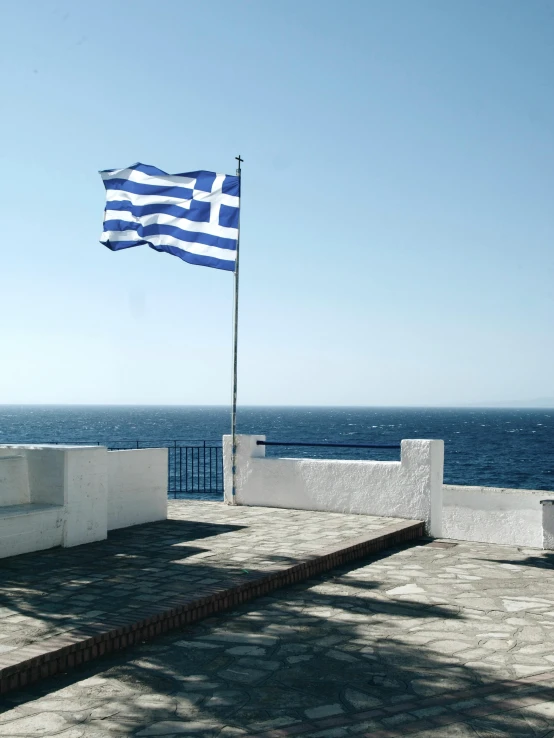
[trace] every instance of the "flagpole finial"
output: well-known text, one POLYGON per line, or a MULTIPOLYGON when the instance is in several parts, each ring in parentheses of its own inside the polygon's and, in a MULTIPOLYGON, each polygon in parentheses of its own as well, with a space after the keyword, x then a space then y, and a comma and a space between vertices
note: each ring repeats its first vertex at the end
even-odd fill
POLYGON ((239 177, 241 174, 241 163, 244 162, 239 153, 239 155, 234 159, 236 159, 238 163, 237 174, 239 177))

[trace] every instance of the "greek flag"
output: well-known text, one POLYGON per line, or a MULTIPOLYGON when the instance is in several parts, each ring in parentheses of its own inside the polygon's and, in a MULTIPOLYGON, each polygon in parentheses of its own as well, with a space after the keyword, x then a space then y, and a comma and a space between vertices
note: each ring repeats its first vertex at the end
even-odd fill
POLYGON ((138 163, 127 168, 100 172, 105 186, 107 199, 101 243, 114 251, 146 244, 155 250, 170 253, 190 263, 231 271, 235 270, 239 221, 240 177, 203 171, 171 175, 155 167, 138 163))

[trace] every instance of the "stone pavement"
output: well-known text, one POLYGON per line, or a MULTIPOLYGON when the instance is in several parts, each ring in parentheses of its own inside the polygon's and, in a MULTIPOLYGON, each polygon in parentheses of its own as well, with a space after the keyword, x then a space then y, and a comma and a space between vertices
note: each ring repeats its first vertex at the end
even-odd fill
POLYGON ((418 521, 264 508, 230 507, 222 503, 170 501, 170 520, 111 532, 107 541, 66 549, 56 549, 0 560, 0 693, 20 687, 122 647, 135 643, 223 610, 284 585, 415 536, 421 536, 422 526, 418 521))
POLYGON ((394 738, 405 735, 415 738, 552 738, 554 734, 554 554, 498 546, 438 541, 383 553, 262 598, 227 615, 220 615, 124 653, 120 652, 68 675, 55 677, 21 692, 5 695, 0 702, 0 736, 57 736, 61 738, 99 738, 103 736, 196 736, 209 738, 242 736, 326 738, 394 738))

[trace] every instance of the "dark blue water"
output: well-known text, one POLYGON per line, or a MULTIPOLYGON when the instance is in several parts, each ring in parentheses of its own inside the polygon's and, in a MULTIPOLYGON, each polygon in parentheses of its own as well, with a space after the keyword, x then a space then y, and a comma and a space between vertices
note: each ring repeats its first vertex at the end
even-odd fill
MULTIPOLYGON (((238 410, 238 432, 266 434, 268 440, 287 441, 391 444, 407 438, 436 438, 445 440, 445 482, 459 484, 554 490, 554 410, 520 409, 320 408, 244 407, 238 410)), ((229 433, 230 416, 228 407, 108 407, 0 406, 0 442, 99 442, 107 444, 138 439, 146 446, 173 439, 194 440, 220 440, 223 433, 229 433)), ((268 455, 307 456, 315 458, 398 459, 400 452, 356 449, 306 448, 268 449, 268 455)))

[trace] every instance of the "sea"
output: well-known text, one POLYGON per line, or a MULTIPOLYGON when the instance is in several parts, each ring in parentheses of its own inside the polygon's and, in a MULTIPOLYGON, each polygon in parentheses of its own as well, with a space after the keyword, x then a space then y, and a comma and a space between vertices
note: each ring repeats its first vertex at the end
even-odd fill
MULTIPOLYGON (((445 443, 445 482, 452 484, 521 488, 554 491, 554 409, 495 409, 340 407, 239 407, 237 414, 238 433, 265 434, 268 441, 288 443, 324 443, 394 445, 405 439, 443 439, 445 443)), ((206 441, 216 443, 231 428, 229 407, 205 406, 28 406, 0 405, 0 443, 97 443, 120 447, 131 446, 138 442, 141 446, 168 445, 175 440, 197 442, 206 441)), ((269 456, 382 460, 399 460, 399 450, 394 450, 284 445, 266 448, 269 456)))

